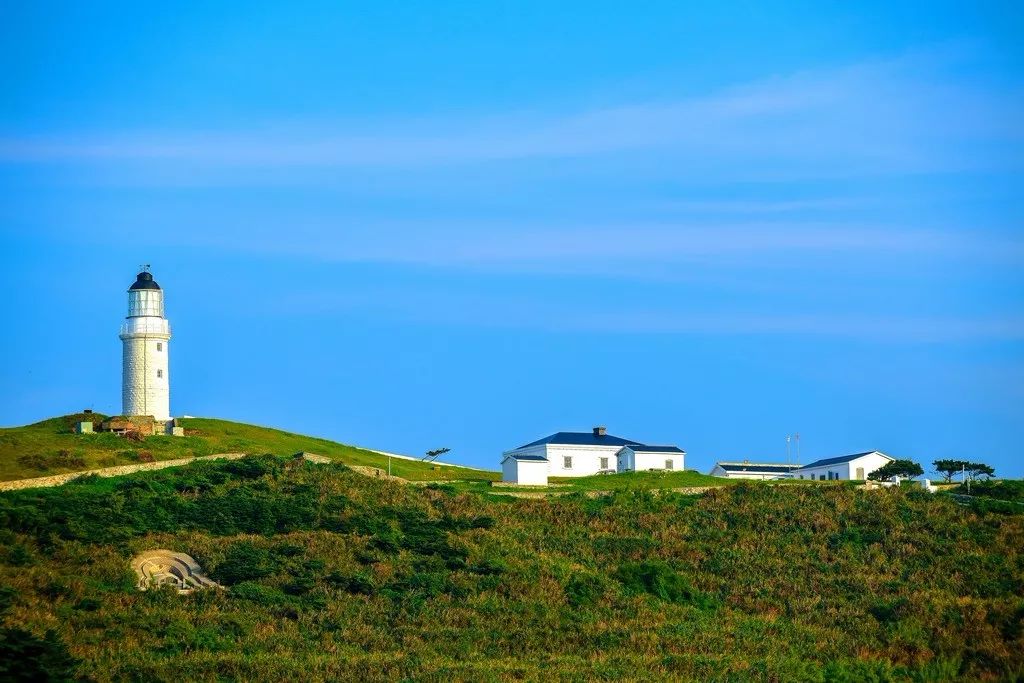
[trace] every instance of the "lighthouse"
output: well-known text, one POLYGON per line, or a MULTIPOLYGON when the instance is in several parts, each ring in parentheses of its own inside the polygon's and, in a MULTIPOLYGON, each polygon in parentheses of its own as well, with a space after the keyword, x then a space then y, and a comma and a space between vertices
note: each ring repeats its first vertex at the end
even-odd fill
POLYGON ((145 265, 128 291, 128 314, 119 334, 123 344, 122 387, 122 414, 126 416, 152 416, 157 422, 170 420, 168 344, 171 334, 169 322, 164 315, 163 292, 145 265))

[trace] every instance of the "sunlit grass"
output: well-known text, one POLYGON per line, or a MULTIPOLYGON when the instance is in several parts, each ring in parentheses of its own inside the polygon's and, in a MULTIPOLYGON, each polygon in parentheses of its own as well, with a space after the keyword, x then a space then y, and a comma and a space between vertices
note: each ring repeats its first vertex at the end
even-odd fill
MULTIPOLYGON (((327 456, 341 463, 387 469, 389 458, 380 454, 325 439, 300 435, 272 428, 208 418, 188 418, 181 421, 187 431, 185 437, 151 436, 135 442, 110 433, 76 434, 72 429, 79 420, 102 420, 105 416, 77 414, 54 418, 26 426, 0 429, 0 480, 17 479, 136 463, 151 458, 158 461, 230 452, 284 455, 305 451, 327 456)), ((467 479, 485 481, 499 478, 499 473, 474 469, 453 467, 390 457, 392 475, 412 480, 467 479)))

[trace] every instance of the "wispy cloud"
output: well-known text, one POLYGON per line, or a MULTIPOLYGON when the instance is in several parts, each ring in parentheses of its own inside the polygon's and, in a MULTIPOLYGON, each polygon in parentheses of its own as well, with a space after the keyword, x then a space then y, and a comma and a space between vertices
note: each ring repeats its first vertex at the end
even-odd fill
POLYGON ((740 310, 735 304, 729 310, 710 312, 685 303, 674 307, 630 306, 572 302, 535 296, 449 291, 430 288, 415 292, 384 286, 365 288, 358 292, 321 292, 272 296, 261 302, 261 310, 270 315, 341 315, 358 318, 362 314, 432 325, 503 328, 561 333, 704 335, 713 336, 772 336, 817 337, 879 343, 948 343, 1024 341, 1024 317, 1017 315, 935 315, 802 310, 773 313, 740 310))
POLYGON ((1019 165, 1024 144, 1024 90, 1019 83, 995 85, 964 81, 949 70, 948 55, 923 53, 886 60, 777 76, 693 97, 634 103, 569 113, 540 113, 540 109, 478 120, 394 121, 378 125, 354 122, 231 132, 170 131, 81 136, 66 134, 0 139, 0 160, 8 163, 59 162, 176 164, 204 167, 392 167, 417 168, 537 159, 576 159, 609 156, 651 155, 675 174, 750 171, 800 173, 821 172, 876 173, 951 170, 1019 165))
POLYGON ((244 230, 199 230, 179 232, 179 241, 206 248, 241 250, 340 263, 383 263, 507 272, 536 272, 560 274, 604 274, 627 278, 659 278, 674 272, 678 275, 695 266, 718 267, 732 265, 762 269, 801 263, 804 269, 814 270, 870 260, 879 268, 889 259, 918 261, 922 259, 1012 264, 1024 264, 1024 239, 973 232, 821 223, 788 222, 639 224, 634 223, 580 226, 485 223, 390 222, 341 228, 321 225, 291 225, 284 240, 280 230, 246 226, 244 230))

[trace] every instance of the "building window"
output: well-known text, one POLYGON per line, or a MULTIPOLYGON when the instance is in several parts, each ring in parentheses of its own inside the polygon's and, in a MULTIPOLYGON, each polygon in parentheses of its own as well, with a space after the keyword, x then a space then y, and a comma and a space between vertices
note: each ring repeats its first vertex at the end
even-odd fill
POLYGON ((608 469, 608 457, 601 457, 600 460, 600 469, 604 470, 608 469))
POLYGON ((163 350, 163 346, 162 342, 157 342, 156 345, 156 351, 158 352, 162 352, 163 350))
POLYGON ((799 479, 804 479, 804 475, 800 474, 802 475, 799 475, 799 479))
POLYGON ((572 469, 572 456, 563 456, 563 469, 572 469))
POLYGON ((158 369, 157 372, 157 376, 158 378, 162 378, 163 376, 163 371, 162 369, 158 369))
POLYGON ((673 470, 673 460, 669 459, 665 461, 665 469, 668 470, 673 470))

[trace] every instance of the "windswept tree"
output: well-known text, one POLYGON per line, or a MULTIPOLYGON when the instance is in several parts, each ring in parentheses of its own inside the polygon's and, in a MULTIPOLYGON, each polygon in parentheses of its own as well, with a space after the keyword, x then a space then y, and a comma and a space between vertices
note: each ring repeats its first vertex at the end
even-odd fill
POLYGON ((952 481, 953 476, 960 473, 964 473, 966 477, 973 479, 983 476, 989 478, 993 476, 995 472, 991 466, 983 463, 976 463, 963 460, 948 459, 934 461, 933 464, 935 471, 943 475, 947 483, 952 481))
POLYGON ((965 469, 968 475, 973 479, 983 476, 987 478, 991 478, 995 472, 994 468, 984 463, 966 463, 965 469))
POLYGON ((952 459, 941 459, 933 462, 934 470, 939 473, 944 477, 946 483, 951 483, 953 476, 965 470, 970 463, 962 460, 952 459))
POLYGON ((868 478, 877 481, 884 481, 896 477, 909 479, 924 474, 921 465, 910 460, 893 460, 868 475, 868 478))
POLYGON ((426 451, 424 458, 421 459, 429 462, 434 460, 441 455, 445 454, 450 452, 450 448, 445 447, 445 448, 434 449, 426 451))

